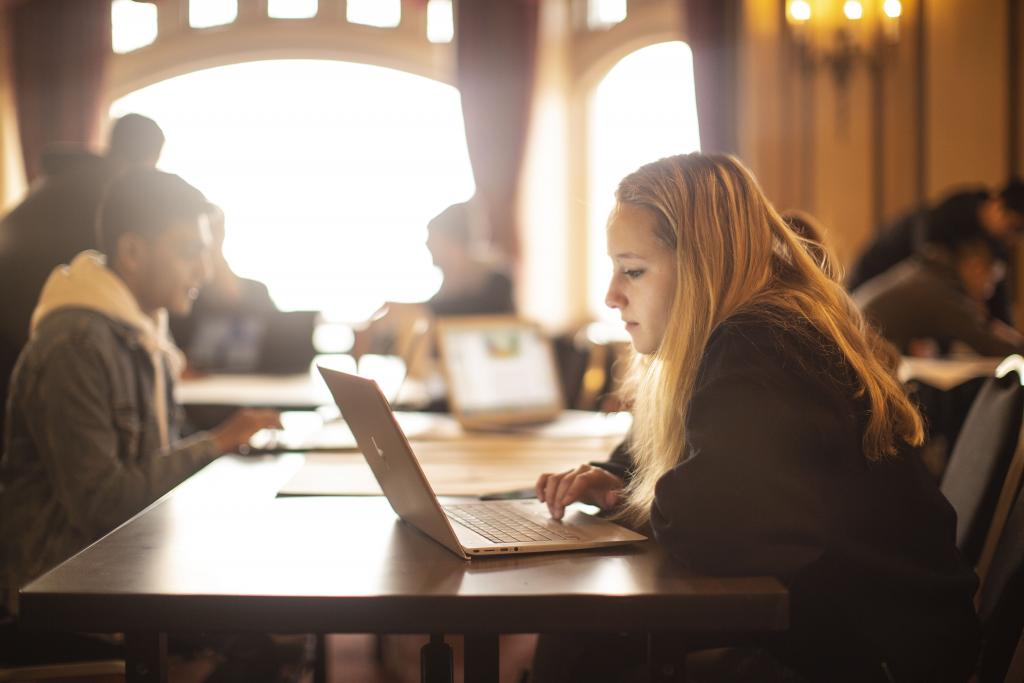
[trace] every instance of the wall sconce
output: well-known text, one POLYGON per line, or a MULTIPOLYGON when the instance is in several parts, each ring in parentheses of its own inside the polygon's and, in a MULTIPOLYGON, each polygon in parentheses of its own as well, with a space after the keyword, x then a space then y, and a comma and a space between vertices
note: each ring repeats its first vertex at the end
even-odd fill
POLYGON ((786 0, 786 17, 792 36, 800 51, 801 63, 808 73, 820 64, 830 67, 839 91, 844 91, 857 61, 864 61, 869 68, 880 69, 885 60, 887 49, 899 41, 899 25, 902 9, 901 0, 786 0))

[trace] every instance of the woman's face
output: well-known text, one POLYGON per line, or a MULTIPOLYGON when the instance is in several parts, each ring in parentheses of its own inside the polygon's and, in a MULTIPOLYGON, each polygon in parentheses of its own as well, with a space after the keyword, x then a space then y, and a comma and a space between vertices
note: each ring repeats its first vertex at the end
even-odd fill
POLYGON ((605 300, 609 307, 618 309, 637 352, 643 354, 650 354, 657 350, 666 331, 674 299, 677 279, 677 266, 675 253, 656 236, 657 217, 650 209, 630 204, 620 204, 612 214, 607 231, 608 254, 613 263, 613 274, 605 300))

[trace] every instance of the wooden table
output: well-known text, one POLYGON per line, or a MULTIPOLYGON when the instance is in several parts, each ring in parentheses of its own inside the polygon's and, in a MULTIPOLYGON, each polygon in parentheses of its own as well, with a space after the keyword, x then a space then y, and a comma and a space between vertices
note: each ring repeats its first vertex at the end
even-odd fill
MULTIPOLYGON (((218 460, 127 523, 24 588, 21 594, 21 619, 28 628, 126 633, 127 681, 138 683, 166 680, 165 651, 166 632, 205 630, 337 633, 445 633, 466 635, 466 681, 497 681, 497 634, 523 632, 573 632, 618 630, 670 636, 673 646, 688 635, 773 632, 787 627, 788 601, 785 588, 772 578, 715 578, 695 576, 673 564, 653 542, 620 549, 463 561, 396 518, 384 499, 373 497, 276 497, 276 492, 302 465, 301 455, 254 458, 226 457, 218 460)), ((681 669, 662 668, 659 650, 654 657, 659 680, 681 680, 681 669)))
MULTIPOLYGON (((472 496, 532 487, 540 473, 564 471, 593 460, 604 460, 621 441, 621 436, 570 439, 501 434, 471 434, 455 440, 412 441, 412 447, 436 494, 442 496, 472 496)), ((303 464, 279 492, 283 495, 381 495, 381 490, 361 453, 357 452, 305 453, 303 464)))

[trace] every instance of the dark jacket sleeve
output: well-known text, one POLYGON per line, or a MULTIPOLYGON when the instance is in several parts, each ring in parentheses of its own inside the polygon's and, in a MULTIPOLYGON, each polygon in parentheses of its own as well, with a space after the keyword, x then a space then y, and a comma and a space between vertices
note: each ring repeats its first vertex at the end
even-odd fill
POLYGON ((809 396, 779 371, 777 359, 765 358, 757 348, 727 339, 711 352, 691 400, 687 422, 685 458, 659 480, 651 513, 652 528, 658 541, 680 561, 702 573, 721 575, 773 575, 787 580, 822 554, 827 535, 826 504, 820 497, 821 488, 816 481, 823 468, 822 437, 835 422, 819 397, 809 396))
POLYGON ((135 408, 111 406, 111 373, 101 352, 87 338, 77 345, 65 344, 53 349, 29 390, 25 404, 33 408, 27 418, 27 427, 53 482, 55 492, 73 524, 87 534, 102 533, 122 523, 219 455, 211 437, 204 432, 173 444, 161 453, 143 454, 137 459, 126 458, 126 448, 118 436, 126 430, 117 426, 135 418, 135 408))
POLYGON ((603 469, 621 478, 624 482, 629 483, 634 467, 634 463, 631 455, 629 451, 629 435, 614 450, 607 461, 592 462, 589 464, 603 469))

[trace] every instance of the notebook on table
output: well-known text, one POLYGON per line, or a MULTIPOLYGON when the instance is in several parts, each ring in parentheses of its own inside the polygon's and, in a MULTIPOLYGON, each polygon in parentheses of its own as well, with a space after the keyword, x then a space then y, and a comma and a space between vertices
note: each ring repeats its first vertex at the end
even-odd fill
POLYGON ((486 501, 444 506, 440 504, 387 401, 375 381, 319 367, 326 382, 383 492, 399 517, 459 556, 468 559, 485 555, 546 552, 620 545, 646 540, 644 536, 608 521, 577 510, 567 510, 563 521, 550 520, 546 506, 536 501, 486 501))

